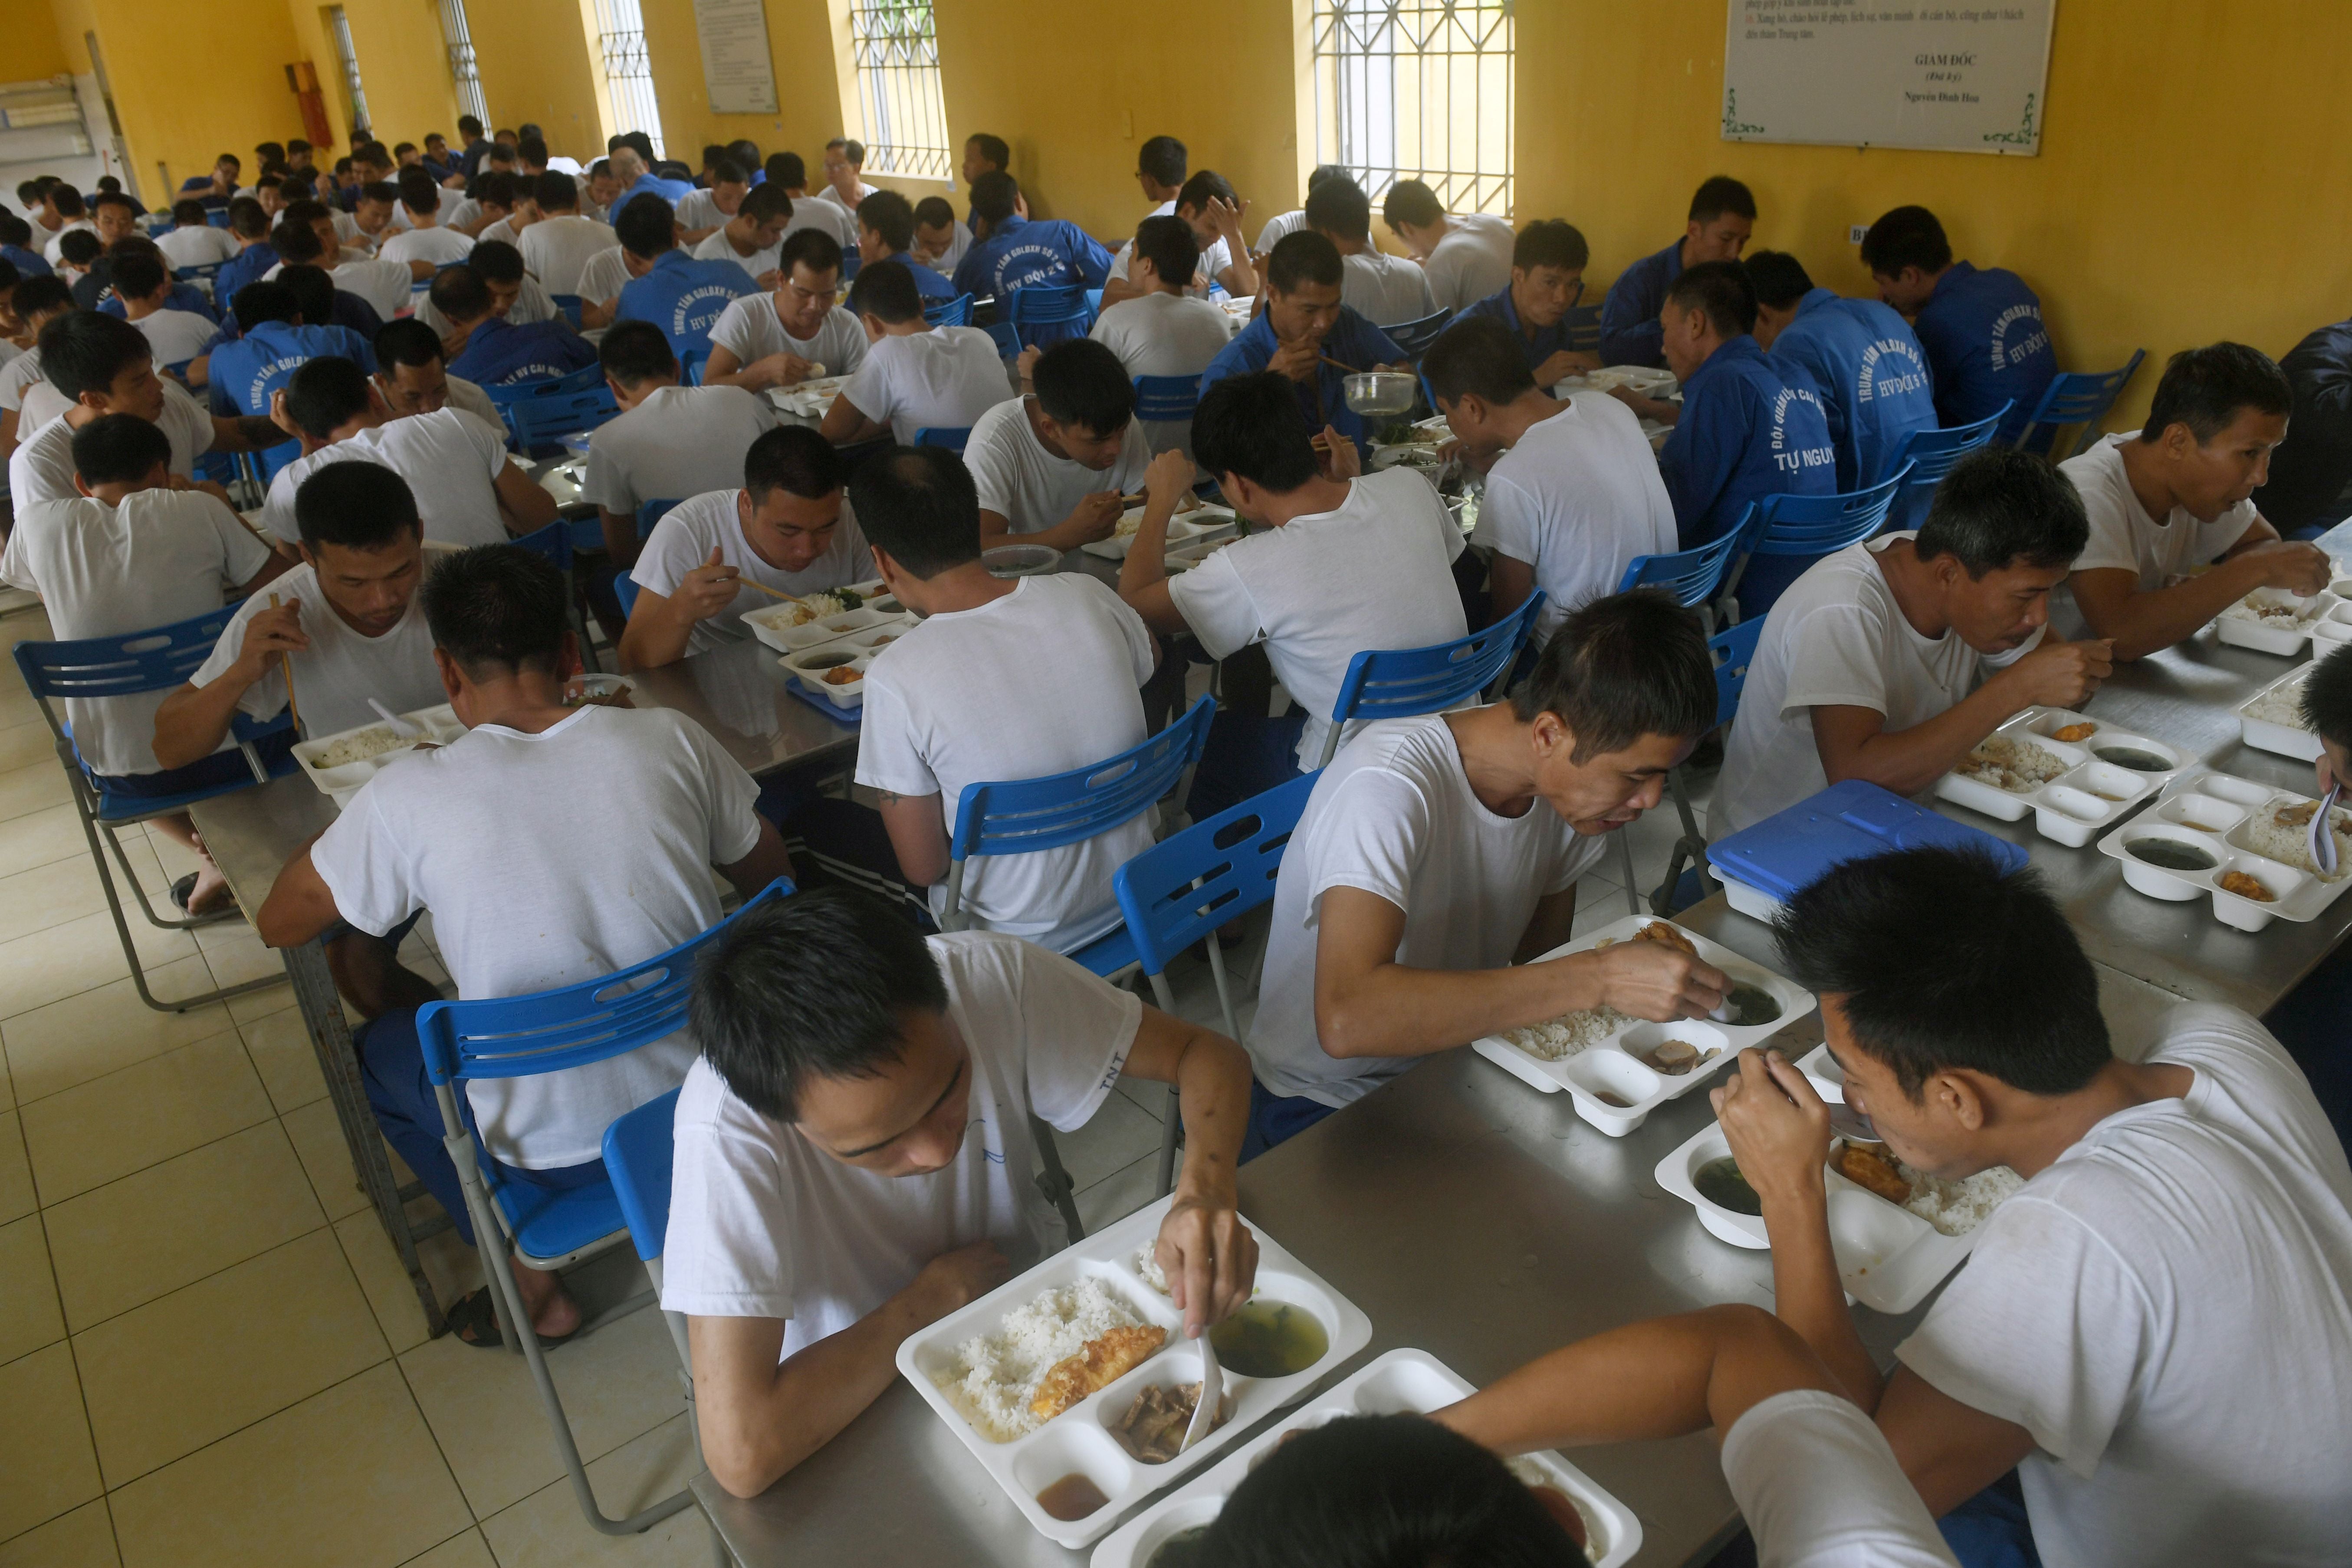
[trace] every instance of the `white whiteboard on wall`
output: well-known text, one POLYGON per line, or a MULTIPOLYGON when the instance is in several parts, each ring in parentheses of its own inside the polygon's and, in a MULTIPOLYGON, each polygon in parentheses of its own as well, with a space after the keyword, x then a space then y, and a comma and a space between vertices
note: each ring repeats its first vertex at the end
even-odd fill
POLYGON ((716 113, 774 113, 779 108, 762 0, 693 0, 709 105, 716 113))
POLYGON ((1987 0, 1981 4, 1942 4, 1923 0, 1728 0, 1721 134, 1725 140, 1818 143, 2032 155, 2038 154, 2055 0, 1987 0))

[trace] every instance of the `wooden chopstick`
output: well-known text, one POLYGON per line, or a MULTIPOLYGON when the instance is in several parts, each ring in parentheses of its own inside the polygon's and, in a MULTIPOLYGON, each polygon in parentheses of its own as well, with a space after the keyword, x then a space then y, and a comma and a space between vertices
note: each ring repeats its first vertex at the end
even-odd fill
POLYGON ((1368 374, 1328 356, 1318 354, 1320 362, 1351 374, 1368 374))
MULTIPOLYGON (((301 732, 301 724, 296 695, 289 654, 281 649, 280 659, 286 685, 289 717, 299 737, 301 732)), ((269 603, 271 608, 280 607, 279 595, 274 592, 270 595, 269 603)))
POLYGON ((802 602, 799 596, 789 595, 767 586, 740 574, 735 580, 740 587, 747 587, 782 602, 797 604, 802 602))

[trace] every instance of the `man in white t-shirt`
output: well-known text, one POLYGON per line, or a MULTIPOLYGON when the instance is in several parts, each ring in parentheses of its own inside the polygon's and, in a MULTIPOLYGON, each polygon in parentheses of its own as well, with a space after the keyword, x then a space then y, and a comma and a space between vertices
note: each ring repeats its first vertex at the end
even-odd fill
POLYGON ((709 185, 688 194, 676 204, 675 216, 681 231, 681 243, 698 245, 737 216, 746 196, 754 188, 750 172, 733 158, 720 158, 709 168, 709 185))
POLYGON ((2266 480, 2271 452, 2285 437, 2294 390, 2275 363, 2253 347, 2225 342, 2176 354, 2165 370, 2141 433, 2105 436, 2090 450, 2060 465, 2081 493, 2091 531, 2071 583, 2074 605, 2094 635, 2112 639, 2117 659, 2134 659, 2179 643, 2258 588, 2306 597, 2328 586, 2330 558, 2315 543, 2284 541, 2249 499, 2266 480))
POLYGON ((867 339, 856 316, 835 305, 842 267, 842 247, 824 233, 812 229, 788 235, 780 252, 777 280, 772 295, 751 294, 731 301, 710 330, 711 352, 703 384, 734 385, 757 393, 817 377, 853 374, 864 361, 867 339))
MULTIPOLYGON (((562 577, 546 559, 511 546, 487 546, 445 558, 420 592, 439 679, 467 733, 449 745, 404 760, 376 774, 323 834, 283 869, 254 923, 266 942, 291 946, 341 926, 382 936, 429 909, 460 999, 508 998, 588 982, 651 959, 719 923, 713 867, 747 900, 793 868, 774 831, 752 812, 753 782, 700 727, 672 710, 565 705, 566 684, 580 669, 562 577), (572 801, 561 814, 543 808, 554 797, 572 801)), ((461 1099, 499 1184, 551 1194, 602 1178, 601 1139, 613 1120, 678 1085, 695 1055, 684 1030, 598 1062, 532 1076, 468 1081, 461 1099)), ((416 1033, 415 1008, 438 995, 423 983, 354 1034, 370 1100, 388 1141, 440 1201, 468 1242, 475 1237, 416 1033)), ((581 1316, 554 1273, 514 1267, 534 1332, 555 1342, 578 1331, 581 1316)), ((486 1290, 452 1305, 451 1326, 468 1345, 498 1345, 499 1330, 486 1290)))
MULTIPOLYGON (((1148 731, 1140 693, 1158 663, 1154 640, 1138 617, 1099 582, 1074 573, 1002 581, 982 564, 976 495, 969 471, 942 447, 899 449, 863 465, 851 487, 859 516, 873 520, 876 566, 889 592, 923 620, 878 654, 866 672, 856 782, 880 793, 879 815, 849 801, 814 801, 791 825, 815 858, 843 860, 944 922, 950 870, 950 839, 965 790, 980 784, 1037 778, 1097 764, 1142 743, 1148 731)), ((1112 874, 1154 842, 1150 809, 1080 844, 1030 854, 973 858, 964 863, 952 929, 997 930, 1068 953, 1119 925, 1112 874)))
POLYGON ((1757 1307, 1727 1305, 1615 1329, 1544 1356, 1455 1405, 1431 1413, 1347 1416, 1290 1435, 1236 1485, 1200 1544, 1202 1562, 1265 1568, 1309 1551, 1318 1562, 1376 1561, 1398 1538, 1412 1540, 1422 1562, 1515 1563, 1526 1568, 1586 1568, 1621 1542, 1591 1540, 1587 1521, 1554 1489, 1538 1489, 1506 1455, 1714 1430, 1725 1479, 1753 1538, 1752 1559, 1766 1568, 1955 1568, 1955 1560, 1884 1438, 1800 1338, 1757 1307))
MULTIPOLYGON (((24 416, 24 399, 37 388, 47 388, 39 348, 36 345, 0 365, 0 458, 11 458, 20 441, 47 421, 37 416, 27 421, 24 416)), ((26 335, 37 344, 49 321, 76 312, 68 282, 53 275, 24 279, 8 294, 9 308, 26 335)), ((22 494, 17 492, 17 505, 24 505, 22 494)))
POLYGON ((818 434, 803 426, 782 426, 758 437, 741 459, 742 488, 714 490, 689 498, 666 513, 644 543, 631 572, 640 592, 618 648, 623 668, 651 668, 748 637, 741 616, 786 597, 817 594, 874 578, 873 555, 856 521, 843 506, 844 472, 837 453, 818 434))
POLYGON ((972 243, 972 233, 956 216, 953 207, 944 197, 929 196, 917 203, 914 207, 915 226, 910 253, 942 277, 951 279, 972 243))
POLYGON ((1408 179, 1392 184, 1384 199, 1383 220, 1412 256, 1423 264, 1437 309, 1454 313, 1507 287, 1510 281, 1516 236, 1507 219, 1482 213, 1448 214, 1430 186, 1419 179, 1408 179))
POLYGON ((439 216, 442 191, 421 166, 402 170, 399 184, 401 205, 410 226, 384 239, 378 252, 380 260, 404 264, 415 282, 427 282, 440 267, 464 260, 474 246, 475 238, 457 228, 442 226, 439 216))
POLYGON ((173 227, 154 237, 158 247, 174 268, 216 266, 236 254, 238 247, 227 229, 211 226, 201 201, 184 200, 173 204, 173 227))
POLYGON ((860 173, 865 154, 864 145, 853 139, 836 137, 827 142, 823 157, 823 166, 827 184, 815 194, 818 199, 828 201, 854 215, 861 202, 877 188, 863 182, 860 173))
POLYGON ((697 259, 730 261, 740 267, 761 289, 774 289, 779 284, 780 251, 793 204, 782 191, 762 184, 742 198, 734 212, 697 243, 692 253, 697 259))
POLYGON ((740 473, 751 447, 777 423, 766 400, 734 386, 680 386, 679 366, 666 334, 651 321, 623 321, 608 330, 597 346, 600 363, 621 413, 593 432, 580 498, 599 510, 606 549, 615 568, 627 569, 641 550, 638 512, 650 500, 677 501, 703 493, 713 479, 740 473))
MULTIPOLYGON (((170 486, 170 442, 157 426, 131 415, 103 416, 75 431, 72 447, 80 497, 25 506, 16 512, 9 558, 42 598, 55 637, 69 640, 134 633, 218 611, 226 594, 247 596, 293 565, 290 559, 266 547, 216 496, 170 486)), ((152 751, 154 715, 165 693, 65 700, 77 754, 110 795, 167 796, 251 778, 249 765, 233 743, 183 768, 163 769, 152 751)), ((173 884, 172 900, 189 914, 205 915, 229 906, 231 897, 185 811, 153 819, 156 827, 199 856, 199 868, 173 884)), ((267 747, 265 762, 282 755, 292 741, 289 735, 267 747)))
POLYGON ((842 446, 886 437, 910 446, 920 430, 969 431, 990 408, 1015 397, 995 343, 986 331, 971 326, 933 327, 924 315, 922 298, 908 266, 887 259, 865 266, 850 289, 847 306, 858 320, 869 343, 864 361, 825 414, 820 431, 827 440, 842 446))
POLYGON ((963 457, 977 484, 983 548, 1017 541, 1066 551, 1110 536, 1125 509, 1124 497, 1139 489, 1152 454, 1134 416, 1133 385, 1113 352, 1090 339, 1070 339, 1024 357, 1034 393, 994 405, 975 421, 963 457))
POLYGON ((1186 1141, 1182 1168, 1154 1248, 1190 1338, 1246 1301, 1255 1277, 1257 1245, 1234 1212, 1234 1164, 1247 1090, 1247 1060, 1232 1041, 1154 1009, 1057 955, 1003 934, 974 931, 926 939, 888 906, 844 889, 816 889, 746 911, 718 940, 698 972, 691 1025, 702 1049, 678 1099, 670 1224, 664 1256, 663 1308, 686 1314, 704 1456, 721 1487, 753 1497, 814 1452, 894 1383, 899 1343, 1062 1245, 1061 1228, 1038 1190, 1033 1117, 1065 1133, 1087 1124, 1120 1079, 1178 1085, 1186 1141))
POLYGON ((2049 596, 2082 548, 2087 528, 2072 484, 2038 458, 2011 448, 1986 448, 1963 458, 1938 486, 1928 517, 1918 531, 1890 533, 1823 558, 1794 582, 1768 613, 1730 732, 1708 837, 1741 830, 1848 778, 1860 778, 1901 795, 1922 795, 2006 720, 2030 706, 2078 707, 2112 671, 2108 644, 2046 639, 2049 596))
POLYGON ((1261 998, 1247 1040, 1256 1074, 1245 1158, 1276 1145, 1431 1056, 1483 1037, 1602 1005, 1651 1021, 1706 1016, 1728 987, 1721 973, 1665 944, 1632 942, 1542 963, 1531 962, 1570 940, 1579 879, 1606 857, 1606 837, 1660 804, 1667 771, 1685 758, 1714 718, 1713 670, 1697 617, 1652 589, 1600 600, 1571 616, 1508 702, 1368 724, 1317 777, 1277 875, 1261 998))
MULTIPOLYGON (((1165 570, 1166 523, 1192 483, 1192 467, 1180 453, 1155 458, 1147 483, 1148 501, 1118 580, 1121 595, 1156 633, 1192 632, 1211 658, 1222 659, 1260 642, 1294 709, 1280 720, 1231 707, 1218 714, 1195 784, 1192 810, 1204 816, 1320 765, 1347 667, 1360 652, 1426 647, 1465 637, 1468 628, 1451 565, 1465 546, 1460 531, 1425 478, 1402 468, 1367 477, 1322 475, 1287 381, 1271 372, 1219 381, 1201 400, 1192 426, 1199 462, 1220 479, 1225 500, 1244 520, 1265 531, 1223 547, 1173 578, 1165 570)), ((1352 468, 1352 444, 1334 441, 1344 468, 1352 468)))
POLYGON ((1675 515, 1654 455, 1635 416, 1622 402, 1595 392, 1558 402, 1538 385, 1509 328, 1498 320, 1474 316, 1451 324, 1424 354, 1421 368, 1470 462, 1491 465, 1474 542, 1492 551, 1492 610, 1497 620, 1514 611, 1538 587, 1547 595, 1534 634, 1538 647, 1576 607, 1616 591, 1633 560, 1678 549, 1675 515))
POLYGON ((478 384, 447 374, 440 335, 412 318, 388 323, 379 331, 373 345, 377 363, 373 387, 393 419, 454 408, 498 429, 503 425, 496 405, 478 384))
POLYGON ((320 235, 320 227, 329 227, 322 216, 317 227, 296 218, 300 205, 289 211, 274 234, 272 243, 284 266, 315 265, 326 269, 335 288, 362 299, 386 321, 409 307, 415 276, 408 264, 377 258, 337 258, 337 251, 320 235))
POLYGON ((175 282, 158 251, 127 248, 112 260, 112 287, 128 320, 148 338, 157 365, 180 367, 176 377, 190 388, 207 385, 209 351, 221 338, 220 329, 211 319, 196 311, 170 308, 169 302, 175 282))
MULTIPOLYGON (((1088 335, 1113 351, 1129 379, 1150 376, 1182 377, 1195 382, 1232 340, 1234 326, 1225 311, 1206 300, 1190 296, 1185 289, 1197 266, 1199 246, 1189 225, 1172 216, 1146 218, 1136 230, 1129 278, 1137 291, 1116 307, 1104 309, 1088 335)), ((1175 448, 1190 453, 1191 421, 1187 420, 1142 420, 1147 444, 1154 455, 1175 448)))
POLYGON ((461 545, 504 542, 509 535, 529 533, 555 521, 555 498, 524 473, 507 452, 503 432, 454 408, 395 419, 359 366, 348 360, 329 356, 308 361, 298 368, 282 395, 283 429, 301 441, 302 455, 279 470, 270 486, 260 521, 270 532, 290 543, 299 537, 294 498, 308 476, 338 462, 364 459, 400 474, 417 502, 427 535, 437 542, 461 545))
POLYGON ((1832 1137, 1827 1107, 1785 1057, 1751 1050, 1715 1096, 1722 1125, 1770 1233, 1777 1315, 1801 1334, 1879 1426, 1965 1563, 1992 1561, 1983 1544, 2001 1534, 2054 1568, 2318 1563, 2341 1560, 2352 1533, 2352 1168, 2308 1085, 2278 1043, 2252 1018, 2227 1007, 2185 1003, 2165 1016, 2139 1061, 2113 1057, 2095 972, 2057 902, 2032 876, 2006 876, 1987 856, 1915 849, 1841 865, 1793 899, 1779 927, 1785 972, 1818 994, 1844 1099, 1906 1168, 1956 1184, 2003 1166, 2025 1181, 1978 1224, 1971 1256, 1883 1375, 1856 1334, 1831 1245, 1822 1174, 1832 1137), (2015 1467, 2026 1518, 2000 1532, 1997 1485, 2015 1467))
POLYGON ((1381 251, 1371 241, 1370 201, 1352 177, 1328 179, 1315 187, 1307 199, 1306 226, 1330 240, 1343 259, 1342 303, 1381 328, 1422 321, 1438 312, 1427 273, 1418 262, 1381 251))
MULTIPOLYGON (((542 218, 524 230, 516 244, 529 268, 551 295, 575 295, 607 308, 618 297, 618 285, 608 294, 594 294, 582 287, 582 272, 591 258, 619 247, 610 226, 580 216, 576 184, 569 176, 551 174, 540 175, 535 195, 542 218)), ((620 281, 627 281, 625 267, 620 281)))
MULTIPOLYGON (((1194 273, 1182 281, 1186 293, 1205 300, 1213 287, 1222 287, 1234 297, 1247 297, 1257 292, 1258 278, 1240 226, 1246 204, 1240 201, 1229 182, 1213 171, 1202 170, 1187 179, 1175 197, 1156 208, 1148 217, 1174 216, 1187 225, 1199 248, 1194 273)), ((1136 247, 1131 240, 1115 258, 1103 291, 1104 307, 1135 297, 1140 290, 1129 276, 1136 247)))

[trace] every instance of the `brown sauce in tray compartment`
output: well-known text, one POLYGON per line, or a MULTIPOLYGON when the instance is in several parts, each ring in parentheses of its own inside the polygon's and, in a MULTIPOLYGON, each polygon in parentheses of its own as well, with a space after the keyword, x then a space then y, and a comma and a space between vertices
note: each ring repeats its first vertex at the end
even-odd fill
POLYGON ((1106 1505, 1108 1498, 1089 1478, 1083 1473, 1073 1472, 1053 1482, 1037 1494, 1036 1500, 1049 1516, 1058 1521, 1070 1521, 1087 1518, 1106 1505))

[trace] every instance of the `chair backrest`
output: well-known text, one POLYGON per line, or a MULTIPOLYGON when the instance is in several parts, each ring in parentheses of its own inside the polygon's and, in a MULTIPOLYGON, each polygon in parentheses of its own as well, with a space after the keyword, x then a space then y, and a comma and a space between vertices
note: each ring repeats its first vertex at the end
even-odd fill
POLYGON ((618 415, 618 407, 597 366, 589 366, 565 376, 501 387, 485 387, 508 425, 515 445, 528 454, 558 447, 560 437, 594 428, 618 415))
POLYGON ((1935 488, 1964 455, 1990 442, 2013 405, 2006 402, 1988 417, 1962 426, 1911 432, 1896 450, 1886 471, 1903 476, 1904 487, 1890 510, 1887 529, 1916 528, 1925 516, 1935 488))
POLYGON ((1147 974, 1160 974, 1174 957, 1217 928, 1271 900, 1282 855, 1320 772, 1292 780, 1240 803, 1164 840, 1125 864, 1115 875, 1113 885, 1141 967, 1147 974))
POLYGON ((641 541, 648 539, 661 518, 680 503, 680 499, 656 499, 645 501, 639 507, 636 517, 637 536, 641 541))
POLYGON ((572 564, 572 535, 570 522, 561 518, 532 532, 513 538, 510 543, 545 557, 561 572, 570 572, 572 564))
POLYGON ((629 571, 625 570, 615 574, 613 584, 614 592, 625 617, 634 614, 634 606, 637 600, 639 589, 629 571))
POLYGON ((1031 286, 1012 290, 1001 302, 1004 310, 1004 319, 1012 324, 1024 345, 1032 341, 1025 329, 1069 323, 1083 331, 1090 326, 1098 310, 1088 301, 1087 289, 1031 286))
POLYGON ((1452 312, 1442 310, 1430 316, 1385 327, 1381 329, 1409 359, 1417 359, 1434 341, 1453 316, 1452 312))
POLYGON ((932 446, 946 447, 959 453, 964 451, 972 427, 922 427, 916 432, 914 444, 919 447, 932 446))
POLYGON ((703 385, 710 352, 709 346, 706 343, 700 346, 689 349, 678 355, 681 385, 692 387, 703 385))
POLYGON ((973 296, 966 292, 951 300, 925 307, 923 314, 932 327, 970 325, 975 302, 973 296))
POLYGON ((1708 648, 1717 662, 1715 672, 1717 697, 1716 724, 1719 726, 1733 721, 1748 674, 1767 618, 1757 616, 1733 626, 1709 639, 1708 648))
POLYGON ((554 304, 575 331, 583 329, 584 299, 582 295, 556 293, 550 296, 551 302, 554 304))
POLYGON ((429 1003, 418 1012, 416 1026, 429 1078, 435 1083, 535 1076, 602 1061, 664 1037, 684 1026, 696 959, 743 911, 793 893, 793 883, 779 878, 719 924, 653 958, 595 980, 517 997, 429 1003))
POLYGON ((1134 418, 1149 421, 1190 421, 1197 406, 1200 382, 1198 376, 1169 375, 1148 375, 1134 377, 1135 401, 1134 418))
POLYGON ((1538 589, 1506 617, 1464 638, 1420 648, 1360 651, 1351 658, 1335 702, 1321 765, 1328 765, 1345 723, 1438 711, 1480 694, 1507 669, 1529 635, 1546 598, 1538 589))
POLYGON ((1214 698, 1207 696, 1166 729, 1120 755, 1078 769, 1030 780, 984 783, 966 786, 961 797, 950 846, 951 858, 1036 852, 1086 840, 1132 819, 1170 792, 1198 762, 1214 710, 1214 698))
POLYGON ((215 277, 225 263, 215 262, 173 268, 173 275, 176 279, 183 281, 210 280, 215 277))
MULTIPOLYGON (((1897 492, 1907 481, 1907 473, 1899 472, 1881 483, 1855 492, 1822 496, 1773 493, 1752 504, 1754 536, 1746 548, 1750 554, 1823 556, 1876 535, 1897 492)), ((1739 531, 1748 531, 1752 520, 1743 517, 1739 531)))
POLYGON ((1600 347, 1601 305, 1580 305, 1570 307, 1562 320, 1567 330, 1569 349, 1575 352, 1596 353, 1600 347))
POLYGON ((603 1156, 621 1212, 640 1260, 651 1263, 663 1256, 674 1173, 674 1120, 681 1090, 675 1089, 616 1119, 606 1130, 602 1145, 603 1156))
POLYGON ((2144 359, 2147 351, 2137 349, 2125 366, 2105 373, 2061 373, 2053 377, 2019 433, 2016 444, 2021 450, 2048 450, 2053 461, 2062 461, 2084 450, 2098 437, 2098 425, 2144 359), (2055 449, 2055 438, 2060 429, 2072 424, 2084 426, 2073 447, 2063 454, 2055 449))
POLYGON ((582 392, 603 389, 608 393, 601 365, 589 365, 563 375, 502 384, 486 384, 483 389, 495 405, 504 408, 515 403, 547 399, 562 399, 582 392))
POLYGON ((1743 528, 1733 528, 1710 542, 1688 551, 1637 557, 1628 567, 1617 589, 1621 593, 1638 586, 1654 586, 1666 590, 1686 607, 1698 608, 1712 600, 1741 541, 1743 528))
POLYGON ((16 642, 12 653, 28 690, 37 699, 99 699, 173 689, 185 683, 208 658, 237 609, 226 605, 220 609, 165 626, 115 636, 43 642, 27 640, 16 642))

